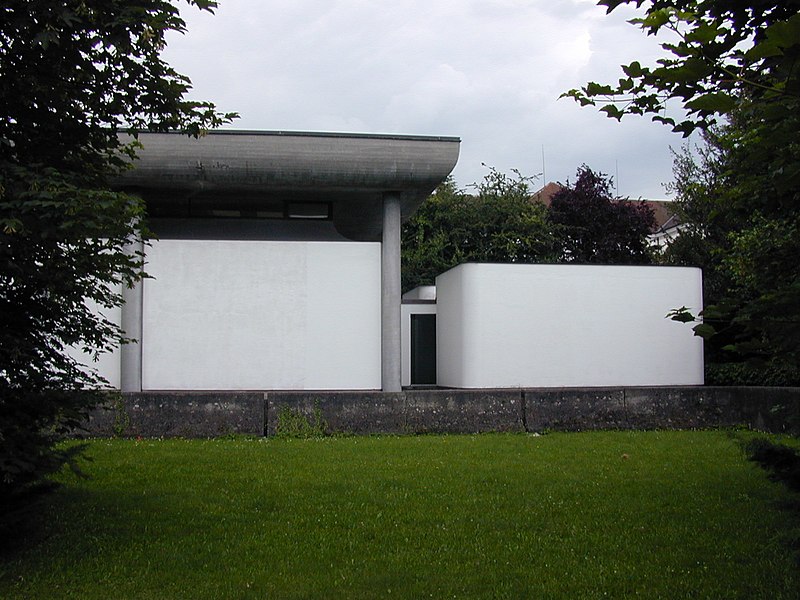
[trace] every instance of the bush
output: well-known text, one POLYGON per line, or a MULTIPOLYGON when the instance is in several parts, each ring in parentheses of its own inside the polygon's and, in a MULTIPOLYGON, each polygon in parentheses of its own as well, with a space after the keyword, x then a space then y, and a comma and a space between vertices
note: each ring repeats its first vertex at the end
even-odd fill
POLYGON ((719 386, 752 386, 785 387, 800 386, 800 371, 789 366, 773 365, 767 365, 759 367, 746 363, 712 363, 705 366, 705 379, 706 385, 719 386))

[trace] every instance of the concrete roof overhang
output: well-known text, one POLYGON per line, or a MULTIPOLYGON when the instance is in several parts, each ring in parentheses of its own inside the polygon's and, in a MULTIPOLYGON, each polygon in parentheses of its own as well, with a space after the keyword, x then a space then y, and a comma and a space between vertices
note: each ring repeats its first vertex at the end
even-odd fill
POLYGON ((214 131, 198 139, 175 133, 140 133, 138 137, 143 146, 132 169, 115 181, 116 187, 140 194, 151 207, 213 202, 215 206, 241 206, 243 202, 253 207, 278 202, 307 203, 331 203, 334 226, 343 236, 360 241, 376 241, 381 239, 384 194, 393 193, 400 195, 403 219, 409 217, 423 200, 450 174, 458 159, 460 139, 451 137, 324 133, 248 131, 214 131))

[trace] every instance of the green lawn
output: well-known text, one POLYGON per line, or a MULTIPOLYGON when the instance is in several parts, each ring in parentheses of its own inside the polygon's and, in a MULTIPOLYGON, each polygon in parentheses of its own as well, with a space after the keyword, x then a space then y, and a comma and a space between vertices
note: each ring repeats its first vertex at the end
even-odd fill
POLYGON ((50 520, 27 550, 0 562, 0 598, 51 599, 211 598, 646 598, 800 598, 800 566, 788 543, 800 539, 799 496, 768 480, 765 472, 745 459, 736 441, 726 432, 603 432, 573 434, 326 438, 322 439, 127 440, 92 441, 88 482, 64 476, 65 486, 47 500, 50 520))

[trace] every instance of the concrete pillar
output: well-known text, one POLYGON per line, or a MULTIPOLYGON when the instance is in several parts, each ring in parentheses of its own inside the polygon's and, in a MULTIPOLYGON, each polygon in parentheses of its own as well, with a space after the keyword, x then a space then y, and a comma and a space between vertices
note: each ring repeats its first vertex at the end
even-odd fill
MULTIPOLYGON (((130 288, 124 285, 122 294, 124 303, 121 309, 121 324, 125 337, 138 340, 134 343, 122 344, 120 350, 121 369, 120 376, 120 387, 122 392, 137 392, 142 391, 142 348, 141 344, 143 327, 143 284, 140 279, 130 288)), ((144 244, 140 239, 127 245, 125 250, 128 254, 142 256, 144 249, 144 244)))
POLYGON ((389 392, 401 392, 401 234, 401 210, 399 193, 386 193, 383 202, 383 227, 381 253, 382 305, 382 390, 389 392))

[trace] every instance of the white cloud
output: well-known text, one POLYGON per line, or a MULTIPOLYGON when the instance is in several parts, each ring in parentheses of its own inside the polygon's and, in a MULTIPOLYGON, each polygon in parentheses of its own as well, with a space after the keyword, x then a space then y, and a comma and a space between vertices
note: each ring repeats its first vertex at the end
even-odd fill
POLYGON ((593 81, 614 81, 619 75, 619 65, 637 59, 647 62, 658 51, 656 43, 625 22, 631 11, 608 15, 590 0, 399 0, 390 4, 363 0, 222 0, 217 16, 211 16, 189 8, 182 9, 190 32, 172 38, 165 58, 195 82, 194 97, 211 100, 223 110, 237 110, 242 116, 236 128, 360 131, 461 136, 462 154, 455 175, 463 186, 485 175, 481 161, 504 170, 516 168, 530 174, 541 172, 544 145, 548 180, 566 180, 582 162, 613 175, 619 165, 620 193, 663 197, 661 183, 670 177, 668 144, 681 144, 665 127, 642 120, 609 121, 603 114, 558 97, 564 90, 593 81))

